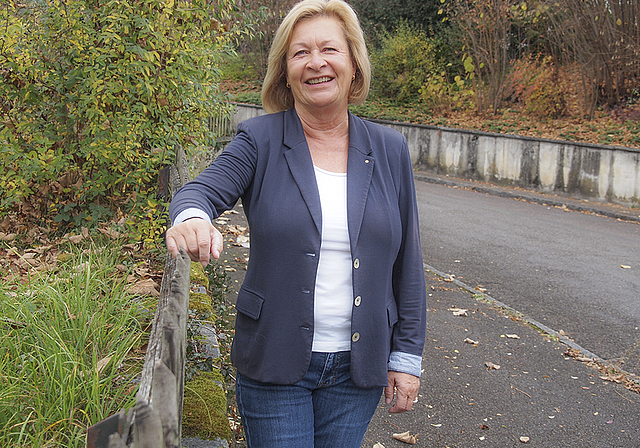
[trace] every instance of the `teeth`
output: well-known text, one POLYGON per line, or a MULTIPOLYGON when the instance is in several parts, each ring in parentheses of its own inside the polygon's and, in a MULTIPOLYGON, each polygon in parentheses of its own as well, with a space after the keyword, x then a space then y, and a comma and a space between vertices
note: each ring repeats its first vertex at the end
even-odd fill
POLYGON ((312 79, 306 82, 309 84, 318 84, 323 82, 327 82, 331 80, 331 78, 329 77, 324 77, 320 78, 312 79))

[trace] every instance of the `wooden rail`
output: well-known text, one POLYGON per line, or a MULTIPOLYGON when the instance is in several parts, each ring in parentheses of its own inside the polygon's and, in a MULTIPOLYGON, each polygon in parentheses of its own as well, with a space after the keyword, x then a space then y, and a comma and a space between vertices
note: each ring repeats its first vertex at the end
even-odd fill
MULTIPOLYGON (((190 280, 190 260, 185 251, 181 251, 179 258, 167 255, 158 304, 154 318, 135 406, 127 411, 123 410, 90 427, 87 434, 87 448, 179 448, 181 439, 182 404, 184 387, 184 375, 190 280)), ((170 169, 170 182, 172 196, 190 178, 184 150, 178 146, 176 153, 176 163, 170 169)))

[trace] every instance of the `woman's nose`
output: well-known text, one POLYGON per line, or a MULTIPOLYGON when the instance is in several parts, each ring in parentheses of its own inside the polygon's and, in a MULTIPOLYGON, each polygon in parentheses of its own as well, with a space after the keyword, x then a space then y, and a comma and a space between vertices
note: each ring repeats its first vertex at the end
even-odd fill
POLYGON ((318 51, 312 51, 310 55, 310 58, 308 66, 312 69, 314 70, 318 70, 326 65, 326 61, 325 60, 318 51))

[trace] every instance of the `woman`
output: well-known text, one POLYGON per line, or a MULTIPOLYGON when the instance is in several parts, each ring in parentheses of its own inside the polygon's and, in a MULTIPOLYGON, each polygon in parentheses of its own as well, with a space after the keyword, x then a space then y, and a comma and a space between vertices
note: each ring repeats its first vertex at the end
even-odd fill
POLYGON ((359 447, 384 389, 387 405, 396 399, 389 412, 409 411, 417 396, 426 323, 426 296, 412 168, 406 141, 398 132, 357 118, 348 112, 348 104, 363 102, 369 91, 370 69, 361 27, 351 7, 341 0, 305 0, 293 7, 275 35, 263 88, 263 106, 269 114, 242 122, 236 137, 209 168, 178 192, 169 208, 174 226, 167 231, 167 249, 176 256, 181 245, 194 260, 207 264, 211 256, 219 258, 223 240, 210 221, 242 199, 251 232, 251 251, 245 279, 237 298, 236 330, 231 355, 238 372, 236 395, 249 447, 359 447))

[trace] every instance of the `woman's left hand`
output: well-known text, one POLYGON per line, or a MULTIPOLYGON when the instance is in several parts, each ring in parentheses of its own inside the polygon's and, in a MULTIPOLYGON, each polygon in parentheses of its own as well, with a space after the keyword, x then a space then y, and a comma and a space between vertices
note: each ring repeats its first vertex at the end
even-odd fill
POLYGON ((420 378, 406 373, 391 371, 388 372, 388 385, 385 389, 385 400, 387 404, 391 404, 396 394, 396 401, 389 411, 391 413, 399 413, 411 410, 414 401, 417 397, 420 385, 420 378))

